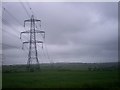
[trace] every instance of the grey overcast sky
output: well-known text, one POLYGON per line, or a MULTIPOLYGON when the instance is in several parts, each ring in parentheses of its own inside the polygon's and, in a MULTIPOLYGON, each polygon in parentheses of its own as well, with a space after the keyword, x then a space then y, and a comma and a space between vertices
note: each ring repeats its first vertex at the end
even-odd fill
MULTIPOLYGON (((28 46, 23 50, 21 49, 22 45, 22 41, 19 38, 20 32, 25 30, 24 29, 22 25, 25 19, 29 19, 24 7, 23 8, 23 3, 26 8, 29 14, 31 14, 29 7, 30 6, 35 16, 35 18, 43 20, 42 21, 42 29, 44 29, 46 33, 46 41, 45 39, 46 46, 50 57, 50 61, 47 57, 47 55, 44 55, 40 45, 38 45, 39 61, 40 63, 61 62, 81 62, 86 63, 86 62, 90 63, 99 62, 117 62, 118 60, 118 3, 116 2, 55 2, 33 2, 25 3, 27 2, 22 3, 18 2, 4 2, 2 7, 6 9, 2 11, 3 25, 3 40, 2 45, 3 43, 3 64, 24 64, 27 62, 28 46)), ((23 36, 23 40, 27 40, 26 37, 29 38, 28 34, 27 36, 23 36)), ((45 54, 47 53, 45 46, 44 49, 45 54)), ((36 36, 39 37, 41 36, 36 36)))

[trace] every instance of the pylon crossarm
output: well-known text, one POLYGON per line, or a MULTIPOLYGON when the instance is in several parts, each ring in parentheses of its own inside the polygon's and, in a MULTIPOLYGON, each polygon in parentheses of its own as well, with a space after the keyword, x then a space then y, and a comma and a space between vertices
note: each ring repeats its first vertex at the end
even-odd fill
POLYGON ((45 33, 45 31, 41 31, 37 30, 34 32, 39 33, 45 33))
POLYGON ((22 36, 22 34, 33 33, 43 33, 44 34, 43 38, 45 38, 45 31, 41 31, 37 30, 35 32, 25 31, 21 32, 20 35, 20 40, 22 36))
POLYGON ((20 34, 25 33, 45 33, 45 31, 35 30, 35 32, 33 31, 34 32, 30 32, 29 30, 27 31, 20 32, 22 33, 20 34))
POLYGON ((43 43, 43 41, 36 41, 36 43, 43 43))
POLYGON ((29 20, 24 20, 24 22, 31 22, 31 19, 27 19, 29 20))
POLYGON ((29 41, 25 41, 27 42, 23 42, 23 44, 30 43, 29 41))
POLYGON ((41 33, 45 33, 45 31, 35 30, 35 32, 34 31, 32 32, 29 31, 28 33, 41 33))
POLYGON ((24 28, 25 26, 26 21, 27 22, 31 22, 31 19, 27 19, 29 20, 24 20, 24 28))
POLYGON ((30 42, 25 41, 27 42, 23 42, 22 47, 23 50, 24 48, 24 44, 28 43, 30 42))
POLYGON ((45 35, 45 31, 42 31, 36 30, 35 33, 43 33, 44 35, 41 36, 45 39, 45 35))
POLYGON ((20 33, 20 40, 21 38, 23 33, 29 33, 29 31, 24 31, 20 33))
POLYGON ((41 22, 41 20, 35 19, 34 20, 34 21, 39 22, 41 22))
POLYGON ((24 42, 23 43, 23 44, 32 43, 43 43, 43 41, 35 41, 29 42, 31 41, 26 41, 24 42))
MULTIPOLYGON (((29 20, 24 20, 24 28, 25 26, 26 21, 27 22, 31 22, 32 20, 32 19, 27 19, 29 20)), ((35 19, 33 19, 33 21, 36 22, 41 22, 41 20, 35 19)))
POLYGON ((24 44, 33 43, 42 43, 43 46, 43 41, 36 41, 32 42, 28 41, 24 41, 26 42, 23 42, 22 49, 24 49, 24 44))

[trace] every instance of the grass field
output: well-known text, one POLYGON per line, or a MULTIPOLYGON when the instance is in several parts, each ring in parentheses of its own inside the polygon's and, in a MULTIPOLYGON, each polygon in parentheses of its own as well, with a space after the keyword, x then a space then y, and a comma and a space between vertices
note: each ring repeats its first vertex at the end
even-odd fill
POLYGON ((107 71, 97 71, 79 70, 56 70, 49 69, 45 70, 32 72, 29 72, 25 71, 19 72, 3 73, 3 88, 119 88, 118 77, 118 72, 117 70, 107 71))

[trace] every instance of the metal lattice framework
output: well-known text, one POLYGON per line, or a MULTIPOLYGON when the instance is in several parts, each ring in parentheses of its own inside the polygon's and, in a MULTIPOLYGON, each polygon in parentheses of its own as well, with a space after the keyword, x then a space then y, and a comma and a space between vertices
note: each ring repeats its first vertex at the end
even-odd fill
POLYGON ((36 29, 36 25, 39 21, 40 23, 40 27, 41 25, 41 20, 35 19, 34 20, 34 16, 32 14, 31 19, 25 20, 24 23, 24 27, 26 27, 26 23, 29 22, 30 24, 30 30, 21 32, 20 35, 20 40, 23 33, 24 34, 29 34, 30 38, 29 41, 24 41, 23 44, 24 47, 24 44, 29 44, 29 51, 28 55, 27 68, 30 70, 32 67, 32 65, 31 65, 34 60, 35 60, 37 68, 40 69, 39 61, 38 58, 37 47, 37 43, 41 43, 43 46, 43 41, 40 41, 36 39, 36 34, 41 33, 39 34, 43 34, 43 38, 45 38, 45 31, 38 30, 36 29))

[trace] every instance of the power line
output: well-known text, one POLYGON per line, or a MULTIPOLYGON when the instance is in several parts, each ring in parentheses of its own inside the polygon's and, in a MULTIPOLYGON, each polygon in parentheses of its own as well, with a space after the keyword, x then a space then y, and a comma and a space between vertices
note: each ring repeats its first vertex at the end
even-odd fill
POLYGON ((12 36, 19 37, 17 35, 7 31, 7 30, 2 28, 2 31, 12 35, 12 36))
MULTIPOLYGON (((4 10, 4 12, 6 11, 13 19, 16 20, 16 22, 22 26, 22 24, 19 22, 19 20, 14 17, 6 8, 3 9, 4 10)), ((22 45, 22 49, 27 48, 28 49, 26 46, 23 47, 23 45, 22 45)), ((28 41, 30 40, 25 36, 28 41)), ((22 43, 23 42, 22 39, 20 39, 22 43)), ((15 36, 17 36, 16 34, 15 36)), ((25 30, 25 27, 24 27, 25 30)), ((27 52, 27 53, 29 53, 27 52)), ((7 20, 6 20, 7 21, 7 20)), ((7 23, 8 23, 8 22, 7 23)))
POLYGON ((26 0, 27 2, 26 3, 30 10, 33 16, 34 15, 35 16, 33 11, 28 1, 26 0))
MULTIPOLYGON (((11 16, 13 19, 14 20, 20 25, 23 26, 16 17, 15 17, 5 8, 4 7, 4 11, 8 12, 6 13, 10 15, 8 16, 11 16)), ((24 28, 25 30, 25 27, 24 28)))
POLYGON ((32 16, 33 14, 35 18, 37 18, 30 4, 28 0, 26 0, 26 3, 31 12, 32 16))
MULTIPOLYGON (((44 57, 48 57, 47 58, 50 62, 51 64, 52 62, 48 53, 48 51, 45 43, 46 55, 43 47, 42 45, 42 49, 44 57)), ((40 33, 44 40, 45 42, 45 34, 43 37, 42 33, 40 33)), ((37 26, 36 28, 38 28, 37 26)), ((41 27, 40 26, 40 28, 41 28, 41 27)))
POLYGON ((46 44, 44 43, 45 48, 47 56, 50 61, 50 63, 54 63, 53 62, 48 52, 46 44))
POLYGON ((12 15, 5 7, 4 10, 5 11, 13 18, 14 18, 15 21, 21 25, 22 25, 17 18, 12 15))
MULTIPOLYGON (((17 18, 16 18, 5 8, 3 8, 5 14, 5 10, 9 15, 10 16, 14 19, 12 20, 14 20, 19 24, 22 26, 22 25, 17 18)), ((5 23, 6 21, 9 25, 9 23, 5 18, 5 23)), ((29 40, 27 37, 25 38, 28 40, 29 40)), ((13 26, 12 29, 14 29, 13 26)), ((15 30, 17 31, 16 28, 15 30)), ((25 30, 25 27, 24 28, 25 30)))
POLYGON ((21 3, 21 0, 20 1, 21 6, 24 8, 24 9, 29 18, 30 18, 30 15, 25 6, 23 3, 22 1, 21 3))
MULTIPOLYGON (((45 48, 46 52, 46 54, 45 56, 44 48, 42 48, 44 56, 46 57, 47 55, 47 59, 51 62, 49 63, 53 63, 53 62, 48 52, 46 44, 44 43, 45 48)), ((40 33, 44 40, 45 43, 45 34, 43 37, 42 33, 40 33)), ((40 28, 41 30, 41 26, 40 24, 40 28)), ((38 28, 37 26, 36 28, 38 28)))
MULTIPOLYGON (((9 32, 11 34, 17 37, 19 37, 17 35, 9 32)), ((3 21, 8 23, 6 19, 5 21, 3 18, 3 21)), ((10 27, 14 30, 16 28, 10 27)), ((27 48, 27 51, 28 49, 25 45, 25 48, 27 48)), ((24 42, 21 40, 20 38, 21 42, 24 42)), ((27 53, 29 52, 24 51, 27 53)), ((4 30, 5 30, 5 29, 4 28, 4 30)))
POLYGON ((48 51, 45 45, 45 49, 44 49, 44 47, 42 48, 42 52, 44 57, 50 61, 50 63, 53 63, 52 59, 50 57, 49 53, 48 53, 48 51), (46 51, 45 50, 46 49, 46 51), (47 52, 45 53, 45 52, 47 52))
MULTIPOLYGON (((2 21, 10 25, 9 27, 13 28, 11 29, 17 31, 18 32, 7 20, 3 18, 2 17, 2 21)), ((16 36, 18 37, 17 34, 16 36)))
MULTIPOLYGON (((11 27, 14 31, 15 30, 19 32, 19 31, 12 26, 11 23, 10 23, 5 19, 7 18, 2 18, 2 21, 8 24, 10 28, 11 27)), ((4 13, 2 14, 5 14, 6 9, 4 7, 4 13)))
MULTIPOLYGON (((50 56, 49 56, 46 44, 44 44, 45 46, 46 54, 45 56, 45 52, 43 48, 42 49, 44 56, 47 57, 51 64, 51 61, 52 63, 50 56)), ((5 11, 13 18, 14 18, 15 21, 21 25, 22 25, 16 17, 13 16, 15 15, 12 15, 9 11, 4 8, 4 12, 5 11)), ((29 18, 30 16, 30 15, 28 11, 23 2, 20 2, 25 11, 28 16, 29 18)), ((28 1, 27 3, 26 3, 30 10, 32 14, 33 15, 34 15, 33 11, 28 1)), ((43 38, 45 39, 45 34, 43 37, 42 33, 40 33, 43 38)), ((40 30, 41 28, 41 19, 40 21, 40 30)), ((27 37, 28 41, 29 43, 29 39, 27 37)), ((9 23, 6 21, 8 20, 4 21, 5 22, 9 23)), ((11 27, 12 27, 12 26, 11 25, 11 27)), ((37 27, 37 26, 36 25, 36 27, 37 27)), ((24 28, 25 30, 25 27, 24 28)), ((16 30, 16 29, 15 28, 15 30, 16 30)), ((21 39, 21 41, 22 41, 22 40, 21 39)), ((26 46, 25 45, 25 47, 26 47, 26 46)), ((27 47, 27 49, 28 49, 28 48, 27 47)))
MULTIPOLYGON (((43 58, 47 59, 46 58, 46 56, 43 50, 42 49, 38 51, 42 51, 40 52, 43 54, 43 58)), ((39 57, 42 57, 42 54, 41 56, 39 57)), ((41 47, 40 44, 39 46, 41 47)))
MULTIPOLYGON (((10 25, 9 27, 12 29, 17 31, 6 19, 2 17, 2 22, 3 22, 10 25)), ((11 34, 17 37, 19 37, 17 35, 10 32, 9 33, 11 34)), ((2 12, 3 16, 5 12, 5 8, 3 8, 3 14, 2 12)), ((2 30, 6 31, 7 32, 3 27, 2 30)))

